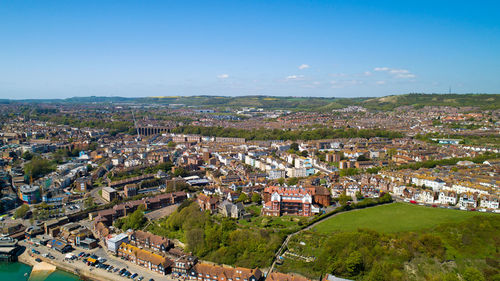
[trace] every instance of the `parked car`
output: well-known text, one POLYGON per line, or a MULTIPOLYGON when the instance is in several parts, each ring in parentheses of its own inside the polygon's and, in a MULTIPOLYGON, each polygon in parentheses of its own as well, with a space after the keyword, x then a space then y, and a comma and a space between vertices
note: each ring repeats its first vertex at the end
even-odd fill
POLYGON ((136 273, 133 274, 129 277, 132 279, 133 279, 139 275, 136 273))

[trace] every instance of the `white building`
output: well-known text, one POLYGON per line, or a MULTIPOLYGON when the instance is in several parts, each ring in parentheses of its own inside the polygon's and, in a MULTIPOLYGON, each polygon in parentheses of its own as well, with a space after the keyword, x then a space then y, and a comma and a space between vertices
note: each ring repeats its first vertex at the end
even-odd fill
POLYGON ((442 190, 439 192, 438 201, 439 203, 445 205, 456 205, 457 201, 457 195, 454 191, 446 190, 442 190))
POLYGON ((461 195, 460 193, 459 203, 458 203, 460 207, 467 208, 476 208, 477 206, 477 199, 475 195, 470 193, 462 193, 461 195))
POLYGON ((498 209, 499 207, 499 198, 493 195, 481 195, 480 198, 480 207, 490 209, 498 209))

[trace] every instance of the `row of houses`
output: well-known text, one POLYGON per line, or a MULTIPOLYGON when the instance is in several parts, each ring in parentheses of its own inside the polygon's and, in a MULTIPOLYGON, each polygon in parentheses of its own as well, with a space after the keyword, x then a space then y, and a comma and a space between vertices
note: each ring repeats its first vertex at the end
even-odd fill
MULTIPOLYGON (((188 276, 189 280, 208 281, 260 281, 264 280, 275 281, 309 281, 311 280, 301 276, 283 273, 275 272, 270 273, 266 278, 260 269, 252 269, 237 267, 232 267, 221 265, 217 265, 206 263, 198 263, 190 270, 188 276)), ((337 280, 347 280, 345 279, 334 279, 337 280)), ((334 281, 333 279, 328 279, 324 279, 334 281)))
POLYGON ((182 191, 170 193, 165 194, 161 194, 154 197, 131 201, 126 202, 116 205, 112 208, 100 211, 97 214, 97 216, 93 217, 94 214, 89 214, 91 220, 95 219, 96 222, 102 222, 109 226, 117 219, 125 216, 132 213, 140 207, 138 206, 144 206, 145 210, 153 210, 169 206, 175 204, 179 203, 187 199, 187 194, 182 191))
POLYGON ((463 193, 458 193, 454 191, 444 189, 438 192, 434 192, 433 190, 425 189, 421 189, 402 185, 400 186, 395 186, 392 191, 394 195, 421 203, 432 204, 438 204, 455 206, 456 205, 463 208, 475 208, 479 207, 487 209, 499 209, 499 197, 493 195, 474 193, 467 192, 463 193))

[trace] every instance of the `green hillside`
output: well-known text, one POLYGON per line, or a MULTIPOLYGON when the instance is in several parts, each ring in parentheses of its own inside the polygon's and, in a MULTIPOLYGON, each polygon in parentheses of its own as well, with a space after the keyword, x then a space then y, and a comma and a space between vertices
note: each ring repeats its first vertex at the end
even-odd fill
POLYGON ((284 257, 283 264, 278 266, 277 270, 283 272, 294 272, 316 279, 329 273, 352 280, 448 280, 500 280, 500 239, 500 214, 471 212, 427 207, 396 203, 342 213, 333 217, 310 230, 291 237, 284 257))
POLYGON ((314 231, 322 233, 330 233, 336 231, 354 231, 359 228, 368 229, 372 229, 381 232, 390 233, 404 231, 417 231, 433 227, 446 222, 460 222, 474 216, 500 216, 496 214, 464 211, 451 209, 433 208, 405 203, 394 203, 370 208, 341 213, 321 223, 314 227, 314 231))
POLYGON ((392 110, 400 106, 414 106, 419 107, 431 105, 438 106, 451 106, 455 107, 474 106, 484 109, 500 109, 500 94, 405 94, 403 95, 396 95, 374 98, 359 97, 355 98, 341 98, 331 97, 327 98, 315 97, 288 97, 266 96, 238 96, 234 97, 226 96, 168 96, 136 98, 112 97, 77 97, 65 99, 25 100, 0 100, 0 103, 119 103, 174 104, 182 104, 186 106, 225 108, 231 108, 252 107, 268 109, 325 111, 326 112, 352 105, 358 105, 374 110, 392 110))

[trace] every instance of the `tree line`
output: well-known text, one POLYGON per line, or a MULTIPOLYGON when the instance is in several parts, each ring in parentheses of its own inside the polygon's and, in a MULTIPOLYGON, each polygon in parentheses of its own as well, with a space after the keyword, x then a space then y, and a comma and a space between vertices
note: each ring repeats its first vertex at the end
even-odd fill
POLYGON ((235 137, 244 138, 247 140, 313 140, 341 138, 370 138, 374 137, 393 138, 403 137, 403 133, 377 129, 359 129, 347 128, 343 129, 321 128, 315 128, 307 130, 298 130, 264 129, 262 128, 249 130, 245 129, 218 127, 213 127, 193 126, 189 125, 187 126, 181 126, 173 129, 173 133, 192 134, 197 134, 205 136, 220 137, 235 137))

